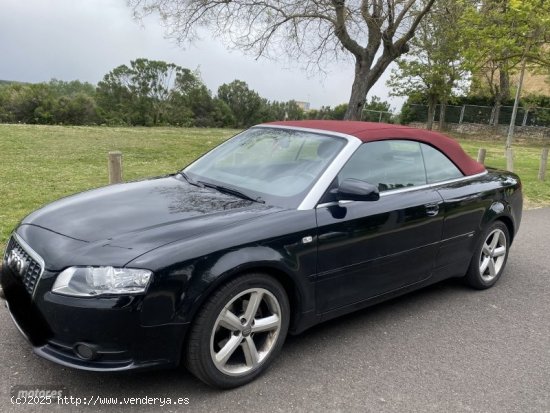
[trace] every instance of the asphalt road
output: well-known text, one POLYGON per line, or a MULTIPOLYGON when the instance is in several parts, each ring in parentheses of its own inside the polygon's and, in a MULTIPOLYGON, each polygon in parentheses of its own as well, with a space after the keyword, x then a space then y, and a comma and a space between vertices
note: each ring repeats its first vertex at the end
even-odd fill
POLYGON ((424 412, 550 412, 550 209, 525 211, 521 230, 513 246, 505 274, 494 288, 482 292, 470 290, 454 279, 354 314, 318 326, 297 337, 289 337, 280 357, 266 374, 247 386, 231 391, 219 391, 209 388, 183 370, 127 374, 97 374, 66 369, 36 357, 13 325, 5 308, 0 307, 0 412, 30 411, 244 411, 267 412, 273 411, 424 412), (117 403, 124 402, 123 397, 188 398, 188 404, 162 406, 159 399, 155 405, 35 406, 13 405, 10 400, 11 388, 18 385, 41 385, 64 386, 76 400, 117 397, 117 403))

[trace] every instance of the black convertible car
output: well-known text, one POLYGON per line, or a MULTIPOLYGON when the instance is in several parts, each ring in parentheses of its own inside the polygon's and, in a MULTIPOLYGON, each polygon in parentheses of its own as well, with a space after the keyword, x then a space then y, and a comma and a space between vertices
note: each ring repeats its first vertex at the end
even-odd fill
POLYGON ((513 173, 489 169, 469 158, 456 142, 438 133, 387 124, 329 121, 264 123, 238 134, 177 173, 163 177, 105 187, 62 199, 30 214, 14 229, 4 256, 1 282, 10 312, 17 326, 30 342, 36 354, 63 365, 92 371, 120 371, 132 369, 175 366, 182 362, 195 376, 214 386, 229 388, 247 383, 264 371, 280 350, 288 332, 296 334, 320 322, 451 277, 460 277, 477 290, 491 287, 503 273, 509 250, 522 218, 521 180, 513 173))

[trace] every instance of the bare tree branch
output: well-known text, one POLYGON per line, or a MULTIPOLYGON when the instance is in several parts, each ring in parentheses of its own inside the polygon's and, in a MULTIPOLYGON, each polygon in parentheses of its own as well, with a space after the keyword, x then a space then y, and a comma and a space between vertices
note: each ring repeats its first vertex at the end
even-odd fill
POLYGON ((351 56, 356 63, 355 77, 347 117, 356 118, 360 115, 362 105, 370 88, 392 61, 407 51, 407 42, 412 38, 419 23, 430 9, 435 0, 214 0, 127 0, 137 19, 155 13, 161 17, 168 36, 180 44, 197 39, 204 29, 209 29, 232 47, 238 48, 257 57, 275 57, 279 59, 283 55, 299 60, 306 68, 315 67, 319 70, 323 70, 324 63, 351 56), (404 32, 396 42, 394 38, 398 32, 404 32))

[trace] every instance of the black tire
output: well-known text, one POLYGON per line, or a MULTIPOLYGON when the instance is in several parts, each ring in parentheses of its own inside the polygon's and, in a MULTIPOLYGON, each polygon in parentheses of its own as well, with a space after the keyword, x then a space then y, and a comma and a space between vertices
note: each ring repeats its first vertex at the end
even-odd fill
POLYGON ((275 279, 267 275, 254 273, 240 276, 223 285, 208 298, 198 313, 191 327, 185 349, 185 361, 187 369, 199 379, 212 386, 225 389, 241 386, 251 381, 264 372, 280 351, 285 340, 289 325, 290 309, 287 295, 282 285, 275 279), (246 321, 247 314, 255 310, 252 302, 259 302, 256 312, 246 321), (225 362, 221 354, 231 354, 225 362), (253 331, 271 327, 273 330, 253 331), (240 321, 240 329, 233 327, 240 321), (234 350, 224 352, 227 347, 234 350), (278 323, 277 327, 271 326, 278 323))
POLYGON ((486 289, 492 287, 500 278, 505 268, 508 256, 510 245, 510 236, 507 226, 501 221, 495 221, 488 226, 480 236, 473 255, 465 280, 468 285, 476 289, 486 289), (491 251, 490 245, 491 241, 496 242, 495 248, 491 251), (503 255, 496 255, 503 251, 503 255), (491 268, 490 261, 492 261, 492 270, 491 268), (495 235, 499 238, 495 240, 495 235), (487 262, 487 266, 483 265, 487 262))

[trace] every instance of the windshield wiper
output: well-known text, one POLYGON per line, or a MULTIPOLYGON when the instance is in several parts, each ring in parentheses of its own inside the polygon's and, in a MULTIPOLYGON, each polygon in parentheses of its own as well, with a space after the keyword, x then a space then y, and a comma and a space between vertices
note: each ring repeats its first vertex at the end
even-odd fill
POLYGON ((179 171, 179 173, 182 177, 186 179, 189 184, 200 187, 204 187, 204 184, 200 182, 196 181, 191 178, 184 172, 183 171, 179 171))
POLYGON ((222 192, 237 196, 244 199, 258 203, 265 204, 265 201, 260 197, 255 198, 244 193, 236 189, 228 187, 221 185, 214 184, 201 181, 196 182, 204 186, 212 188, 222 192))

